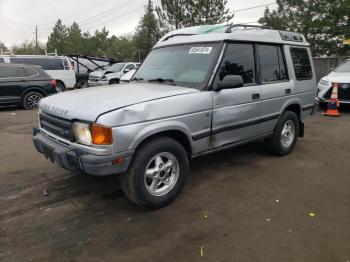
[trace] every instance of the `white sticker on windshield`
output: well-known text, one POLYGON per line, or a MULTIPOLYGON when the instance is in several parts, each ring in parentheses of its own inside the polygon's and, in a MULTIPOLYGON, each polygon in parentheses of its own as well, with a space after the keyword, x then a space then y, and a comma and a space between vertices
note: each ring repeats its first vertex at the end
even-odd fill
POLYGON ((189 51, 189 54, 210 54, 212 50, 212 47, 191 47, 189 51))

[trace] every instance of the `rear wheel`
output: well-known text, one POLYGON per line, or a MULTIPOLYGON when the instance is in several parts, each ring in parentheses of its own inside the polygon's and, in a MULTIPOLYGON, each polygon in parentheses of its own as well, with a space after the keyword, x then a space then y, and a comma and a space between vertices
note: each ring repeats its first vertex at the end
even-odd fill
POLYGON ((32 109, 36 109, 40 100, 43 96, 41 93, 37 92, 30 92, 26 94, 25 94, 23 98, 23 106, 24 108, 29 110, 32 109))
POLYGON ((299 133, 300 125, 299 120, 297 116, 294 112, 290 111, 286 111, 280 118, 275 128, 273 136, 267 140, 267 145, 269 150, 274 154, 282 156, 290 153, 293 149, 297 141, 299 133))
POLYGON ((79 88, 87 88, 88 86, 88 81, 85 79, 79 79, 78 84, 79 88))
POLYGON ((189 163, 186 151, 178 142, 170 138, 162 137, 148 142, 139 148, 136 154, 128 173, 121 175, 120 179, 123 191, 132 202, 138 205, 150 208, 159 208, 168 204, 174 200, 181 191, 185 183, 188 173, 189 163))
POLYGON ((65 88, 64 84, 61 82, 56 82, 56 91, 59 93, 64 92, 65 88))

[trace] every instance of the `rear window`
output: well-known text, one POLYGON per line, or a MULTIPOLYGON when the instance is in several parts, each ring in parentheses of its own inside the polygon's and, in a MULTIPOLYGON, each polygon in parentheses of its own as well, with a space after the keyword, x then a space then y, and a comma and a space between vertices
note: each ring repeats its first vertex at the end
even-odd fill
POLYGON ((36 65, 40 66, 45 70, 64 70, 63 61, 62 63, 62 58, 40 58, 30 57, 26 58, 22 57, 15 57, 11 58, 11 63, 28 64, 32 65, 36 65))
POLYGON ((293 62, 296 78, 298 80, 308 80, 313 78, 311 65, 309 56, 308 52, 306 48, 291 48, 291 54, 293 62))
POLYGON ((32 68, 31 67, 27 67, 25 68, 24 69, 27 77, 31 77, 36 75, 39 73, 37 72, 32 68))
POLYGON ((0 78, 17 78, 24 77, 26 76, 23 68, 22 67, 6 66, 1 66, 0 69, 0 78))

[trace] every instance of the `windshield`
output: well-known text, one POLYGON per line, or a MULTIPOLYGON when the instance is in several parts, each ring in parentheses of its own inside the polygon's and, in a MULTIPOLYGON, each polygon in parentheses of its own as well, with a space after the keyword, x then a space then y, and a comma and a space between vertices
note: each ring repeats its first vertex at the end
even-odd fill
POLYGON ((120 72, 123 68, 125 64, 123 63, 116 63, 118 64, 114 64, 107 69, 107 71, 116 72, 120 72))
POLYGON ((216 60, 219 50, 217 42, 212 44, 197 44, 173 46, 156 49, 150 52, 150 53, 140 67, 134 77, 135 80, 143 80, 153 82, 170 83, 187 87, 200 88, 205 81, 212 65, 216 60))
POLYGON ((350 60, 348 60, 348 61, 339 66, 335 71, 335 72, 344 73, 350 73, 350 60))

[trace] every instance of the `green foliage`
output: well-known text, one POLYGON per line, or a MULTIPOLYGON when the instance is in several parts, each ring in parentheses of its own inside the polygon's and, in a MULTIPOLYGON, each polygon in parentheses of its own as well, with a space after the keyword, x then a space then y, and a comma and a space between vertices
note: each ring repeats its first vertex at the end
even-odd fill
POLYGON ((12 52, 17 55, 41 55, 45 54, 45 49, 43 45, 41 44, 38 45, 38 49, 37 47, 36 49, 35 42, 25 42, 21 44, 22 45, 12 47, 12 52))
POLYGON ((63 49, 71 54, 78 54, 82 51, 83 47, 83 39, 84 39, 80 28, 78 24, 75 22, 68 28, 67 32, 68 34, 67 36, 66 45, 63 49))
POLYGON ((264 17, 259 20, 260 23, 271 26, 275 29, 294 31, 304 34, 310 43, 314 56, 324 55, 330 56, 333 55, 344 54, 348 48, 343 46, 342 42, 344 38, 350 36, 350 24, 349 22, 350 6, 349 0, 339 0, 335 1, 321 0, 277 0, 278 8, 272 11, 267 8, 265 11, 264 17))
POLYGON ((226 9, 227 0, 161 0, 160 6, 156 6, 156 11, 159 18, 161 24, 161 28, 165 31, 169 31, 180 28, 198 25, 228 23, 232 19, 234 15, 229 13, 229 9, 226 9))
POLYGON ((56 49, 59 54, 65 53, 66 49, 66 45, 68 40, 68 30, 66 26, 62 24, 62 22, 59 18, 53 29, 53 31, 48 38, 47 47, 48 52, 54 52, 56 49))
POLYGON ((134 40, 135 46, 140 55, 140 59, 144 59, 148 53, 157 42, 161 36, 159 25, 158 21, 154 13, 153 5, 151 0, 149 2, 144 15, 141 19, 138 26, 137 26, 135 35, 134 40))

